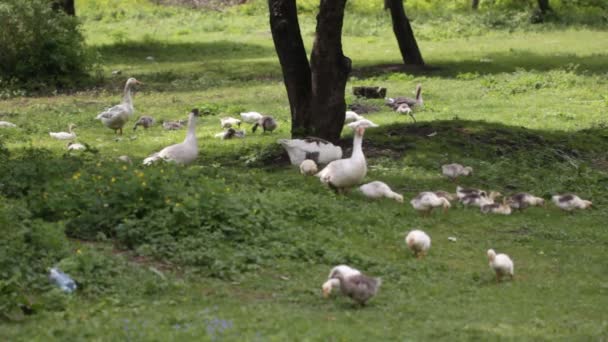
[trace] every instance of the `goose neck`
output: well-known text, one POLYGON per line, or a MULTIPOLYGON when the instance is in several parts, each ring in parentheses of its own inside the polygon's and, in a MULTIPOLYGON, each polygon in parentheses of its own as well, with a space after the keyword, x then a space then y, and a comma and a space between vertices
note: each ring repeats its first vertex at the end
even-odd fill
POLYGON ((362 148, 362 136, 356 133, 353 141, 353 150, 352 157, 363 157, 362 148))
POLYGON ((132 106, 132 101, 131 86, 127 83, 125 86, 123 94, 123 103, 125 103, 131 106, 132 106))
POLYGON ((189 114, 188 125, 188 129, 185 141, 187 142, 192 141, 196 142, 196 130, 195 132, 196 124, 196 116, 191 113, 189 114))

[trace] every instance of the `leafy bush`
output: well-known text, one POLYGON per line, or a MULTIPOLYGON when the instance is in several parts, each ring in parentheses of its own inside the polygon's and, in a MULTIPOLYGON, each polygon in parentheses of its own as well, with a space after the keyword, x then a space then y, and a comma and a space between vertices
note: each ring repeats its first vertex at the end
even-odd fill
POLYGON ((0 87, 23 87, 36 90, 47 87, 56 87, 63 88, 72 86, 87 73, 91 66, 91 60, 88 56, 85 48, 84 39, 79 30, 78 20, 61 12, 52 10, 50 0, 33 0, 29 1, 7 0, 0 3, 0 21, 3 25, 0 36, 0 87))
MULTIPOLYGON (((61 226, 54 223, 48 223, 32 218, 31 213, 18 203, 7 202, 5 198, 0 197, 0 233, 2 237, 0 241, 0 318, 15 319, 35 308, 34 301, 31 297, 33 293, 50 289, 46 270, 68 254, 68 244, 61 226)), ((57 306, 57 300, 51 300, 56 303, 52 306, 57 306)))

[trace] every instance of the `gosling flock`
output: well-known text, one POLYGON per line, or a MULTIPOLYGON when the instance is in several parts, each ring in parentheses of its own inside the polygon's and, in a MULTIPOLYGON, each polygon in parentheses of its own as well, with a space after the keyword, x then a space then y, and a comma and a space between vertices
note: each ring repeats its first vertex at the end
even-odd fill
MULTIPOLYGON (((279 139, 278 142, 287 152, 291 164, 298 167, 302 175, 319 177, 320 182, 340 194, 346 193, 354 187, 364 196, 371 199, 389 198, 403 204, 404 196, 394 191, 386 184, 377 180, 360 186, 367 173, 367 163, 362 145, 365 130, 379 126, 353 111, 346 111, 345 124, 354 131, 352 155, 344 159, 342 148, 322 139, 313 137, 301 139, 279 139)), ((499 192, 473 188, 464 188, 458 185, 455 193, 439 190, 422 191, 409 201, 410 205, 423 216, 429 216, 434 208, 441 208, 445 214, 457 202, 462 206, 477 207, 483 213, 490 214, 509 215, 514 211, 520 211, 533 206, 546 206, 544 199, 525 192, 504 196, 499 192)), ((341 293, 362 306, 376 295, 382 283, 381 278, 367 276, 357 269, 344 265, 339 265, 331 269, 327 280, 322 286, 323 297, 328 297, 334 288, 339 288, 341 293)), ((200 114, 196 108, 189 113, 188 121, 162 121, 162 127, 167 130, 175 130, 187 125, 187 133, 183 142, 168 146, 144 159, 142 164, 150 165, 160 161, 172 162, 185 165, 194 162, 198 156, 198 144, 196 134, 196 122, 200 114)), ((240 129, 242 122, 252 125, 252 133, 260 128, 265 132, 272 132, 279 126, 273 117, 255 112, 241 113, 241 120, 230 117, 220 118, 220 127, 225 130, 214 136, 222 139, 245 138, 245 131, 240 129)), ((117 134, 123 134, 123 128, 134 113, 132 88, 143 83, 130 77, 125 84, 122 102, 99 113, 96 118, 117 134)), ((384 103, 398 113, 407 114, 415 121, 414 109, 423 106, 422 87, 417 85, 415 98, 399 97, 386 99, 384 103)), ((422 230, 415 229, 406 234, 405 243, 415 257, 422 259, 427 255, 431 246, 431 237, 422 230)), ((492 248, 486 252, 490 268, 495 272, 497 281, 506 276, 514 277, 514 263, 507 254, 497 254, 492 248)), ((560 209, 570 212, 591 207, 592 203, 573 194, 553 195, 551 201, 560 209)), ((473 175, 473 168, 456 163, 441 166, 442 174, 455 183, 459 177, 469 177, 473 175)), ((76 142, 75 125, 70 124, 67 132, 49 132, 53 139, 70 141, 67 146, 68 151, 86 150, 87 146, 76 142)), ((155 119, 149 116, 141 116, 135 123, 133 130, 141 126, 146 129, 154 125, 155 119)), ((0 120, 0 128, 15 128, 14 124, 0 120)), ((133 163, 128 156, 119 156, 119 160, 126 163, 133 163)))

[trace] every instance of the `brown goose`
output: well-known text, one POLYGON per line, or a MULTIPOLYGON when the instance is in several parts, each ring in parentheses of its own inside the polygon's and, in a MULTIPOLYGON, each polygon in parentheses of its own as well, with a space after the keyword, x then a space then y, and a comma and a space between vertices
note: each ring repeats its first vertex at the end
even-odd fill
POLYGON ((423 105, 423 100, 421 92, 421 86, 419 83, 416 87, 416 97, 414 98, 405 97, 387 98, 385 102, 389 107, 393 108, 393 110, 397 110, 402 104, 406 104, 409 108, 419 107, 423 105))
POLYGON ((341 273, 337 273, 332 277, 339 280, 341 292, 362 306, 370 299, 377 294, 378 290, 381 285, 381 278, 375 278, 360 274, 345 276, 341 273))
POLYGON ((138 126, 142 126, 145 130, 146 129, 150 127, 154 124, 155 120, 152 117, 148 116, 141 116, 136 122, 133 128, 134 132, 136 130, 138 126))

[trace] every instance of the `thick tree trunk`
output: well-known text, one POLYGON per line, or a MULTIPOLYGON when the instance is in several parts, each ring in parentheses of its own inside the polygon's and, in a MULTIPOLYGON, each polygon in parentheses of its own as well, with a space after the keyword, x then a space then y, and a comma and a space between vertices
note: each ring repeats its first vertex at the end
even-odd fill
POLYGON ((543 15, 547 13, 548 12, 552 11, 552 10, 549 4, 549 0, 538 0, 538 6, 540 11, 543 15))
POLYGON ((472 8, 473 10, 477 10, 479 5, 479 0, 472 0, 472 8))
POLYGON ((292 129, 292 136, 299 137, 307 135, 311 124, 310 108, 311 92, 311 73, 309 64, 300 31, 295 0, 269 0, 270 24, 275 47, 280 63, 290 105, 292 129))
POLYGON ((335 142, 339 137, 344 123, 346 106, 344 96, 347 79, 351 69, 351 60, 343 54, 341 40, 344 11, 346 0, 321 0, 317 22, 316 35, 311 56, 312 86, 312 114, 313 118, 312 133, 316 136, 335 142))
POLYGON ((346 81, 351 68, 351 61, 343 55, 341 41, 342 25, 346 0, 322 0, 317 18, 317 31, 309 65, 299 27, 295 0, 268 0, 271 30, 275 47, 281 66, 290 105, 292 124, 292 137, 316 136, 331 141, 338 141, 344 122, 346 106, 344 98, 346 81))
POLYGON ((403 0, 390 0, 390 5, 389 3, 393 26, 393 30, 399 45, 403 60, 405 65, 417 65, 421 66, 425 64, 418 46, 408 18, 405 13, 403 5, 403 0))
POLYGON ((75 5, 74 0, 53 0, 53 2, 52 6, 53 10, 60 10, 64 11, 67 15, 75 16, 75 5))

